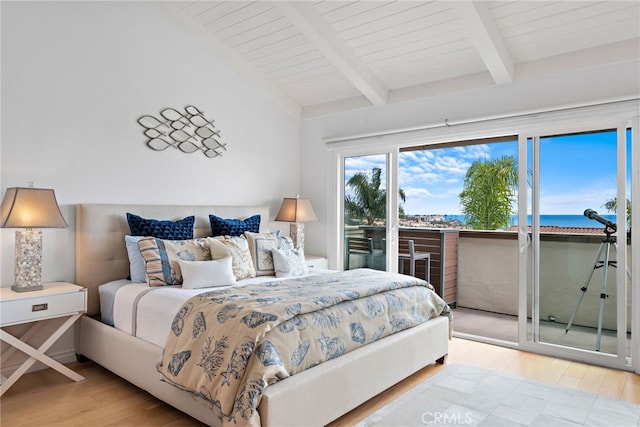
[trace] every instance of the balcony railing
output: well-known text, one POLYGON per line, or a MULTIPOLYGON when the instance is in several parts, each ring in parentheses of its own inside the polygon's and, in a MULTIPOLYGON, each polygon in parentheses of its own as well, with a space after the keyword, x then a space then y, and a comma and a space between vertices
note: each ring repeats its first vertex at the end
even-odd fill
MULTIPOLYGON (((573 324, 589 327, 597 327, 602 280, 600 268, 594 269, 594 261, 601 243, 605 236, 596 234, 540 233, 539 304, 539 319, 551 319, 559 323, 568 323, 590 272, 594 272, 573 324)), ((516 232, 494 232, 460 231, 458 283, 458 306, 511 315, 518 315, 518 240, 516 232)), ((603 329, 616 329, 616 268, 609 268, 603 322, 603 329)), ((627 317, 627 330, 630 330, 630 298, 628 298, 627 317)), ((631 248, 627 241, 627 245, 619 245, 620 250, 626 246, 629 256, 631 248)), ((627 295, 630 295, 631 284, 627 280, 627 295)), ((611 259, 615 260, 617 255, 612 247, 611 259)), ((531 284, 527 290, 531 301, 531 284)))
MULTIPOLYGON (((422 228, 400 228, 399 238, 413 238, 416 242, 417 250, 431 252, 431 282, 448 303, 462 307, 515 316, 518 314, 518 237, 515 231, 482 231, 422 228), (445 250, 441 249, 443 236, 446 236, 445 250)), ((560 324, 568 322, 590 271, 604 234, 553 233, 541 233, 540 241, 539 314, 541 319, 552 319, 560 324)), ((601 273, 595 272, 574 319, 574 325, 595 327, 597 323, 601 289, 601 273)), ((606 308, 604 312, 603 329, 615 329, 616 319, 616 268, 610 268, 606 288, 606 308)), ((384 227, 355 227, 348 232, 374 237, 380 247, 384 233, 384 227)), ((423 264, 417 263, 415 277, 425 277, 423 264)), ((630 331, 630 307, 628 307, 627 327, 630 331)), ((616 253, 612 250, 611 258, 616 260, 616 253)), ((630 256, 630 246, 627 241, 626 248, 630 256)), ((630 283, 626 292, 630 293, 630 283)))

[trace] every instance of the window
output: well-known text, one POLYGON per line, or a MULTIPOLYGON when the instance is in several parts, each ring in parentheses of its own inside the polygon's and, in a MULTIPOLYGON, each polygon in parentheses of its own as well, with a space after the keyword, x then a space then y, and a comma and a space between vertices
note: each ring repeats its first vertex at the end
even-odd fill
POLYGON ((496 230, 508 230, 514 224, 517 217, 517 159, 518 147, 517 136, 509 137, 464 141, 436 146, 422 146, 402 149, 399 155, 399 186, 406 197, 406 201, 400 205, 400 227, 450 228, 496 230), (506 173, 499 182, 501 172, 506 173), (497 207, 497 203, 502 207, 501 211, 497 207))

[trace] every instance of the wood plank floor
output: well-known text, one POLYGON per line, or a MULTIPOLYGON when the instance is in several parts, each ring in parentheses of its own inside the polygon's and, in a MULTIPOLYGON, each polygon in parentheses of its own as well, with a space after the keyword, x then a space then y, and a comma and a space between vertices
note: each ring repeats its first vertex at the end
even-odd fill
MULTIPOLYGON (((74 383, 50 368, 25 375, 0 398, 0 424, 5 427, 38 426, 89 426, 93 427, 112 426, 202 426, 199 422, 165 404, 93 363, 73 363, 68 365, 85 377, 85 381, 74 383)), ((544 382, 629 401, 640 404, 640 375, 553 358, 471 341, 454 338, 450 343, 450 352, 447 363, 463 363, 521 376, 544 382)), ((384 392, 329 425, 332 427, 352 425, 427 378, 443 369, 443 365, 430 365, 404 381, 384 392)))

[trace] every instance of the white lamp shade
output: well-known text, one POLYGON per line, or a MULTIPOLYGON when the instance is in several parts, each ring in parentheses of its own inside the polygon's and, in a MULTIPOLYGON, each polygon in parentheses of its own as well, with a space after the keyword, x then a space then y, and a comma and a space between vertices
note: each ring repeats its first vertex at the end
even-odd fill
POLYGON ((309 199, 297 198, 284 198, 282 205, 274 221, 279 221, 300 223, 316 221, 318 220, 309 199))
POLYGON ((8 188, 6 192, 0 208, 0 227, 5 228, 63 228, 68 226, 60 211, 55 194, 53 189, 47 189, 27 187, 16 187, 12 188, 8 188))

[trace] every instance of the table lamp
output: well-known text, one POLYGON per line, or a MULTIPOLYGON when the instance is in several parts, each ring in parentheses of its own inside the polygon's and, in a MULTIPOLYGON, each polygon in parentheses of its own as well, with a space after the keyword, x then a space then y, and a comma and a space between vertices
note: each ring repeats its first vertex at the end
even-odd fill
POLYGON ((314 211, 309 199, 306 199, 297 197, 295 198, 284 198, 282 205, 275 219, 277 221, 290 222, 290 236, 293 242, 295 248, 304 249, 304 222, 318 221, 318 219, 314 211))
POLYGON ((33 228, 65 228, 67 224, 60 211, 53 189, 34 188, 31 186, 7 188, 5 195, 0 206, 0 228, 17 228, 15 240, 15 282, 11 290, 18 292, 25 292, 43 289, 42 282, 42 231, 33 228))

